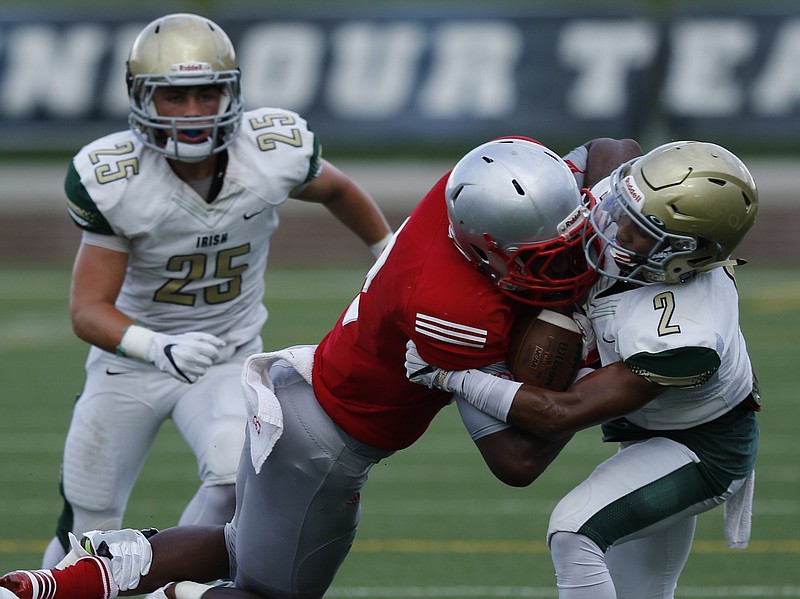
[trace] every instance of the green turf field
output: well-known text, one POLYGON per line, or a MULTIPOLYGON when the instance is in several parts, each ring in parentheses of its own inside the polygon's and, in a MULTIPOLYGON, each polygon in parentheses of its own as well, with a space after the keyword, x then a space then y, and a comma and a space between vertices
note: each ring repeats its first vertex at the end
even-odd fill
MULTIPOLYGON (((375 466, 363 497, 364 514, 359 539, 328 596, 355 598, 443 598, 556 597, 552 570, 543 539, 548 516, 557 499, 613 449, 601 444, 593 429, 576 437, 545 475, 527 489, 511 489, 495 481, 479 458, 452 408, 439 415, 429 432, 414 446, 375 466)), ((61 505, 56 491, 60 454, 73 400, 80 388, 86 347, 70 333, 67 310, 68 271, 64 269, 0 270, 0 571, 36 567, 61 505)), ((800 371, 796 349, 800 335, 800 270, 767 271, 749 267, 740 271, 743 328, 762 382, 766 406, 761 418, 763 443, 759 461, 753 539, 747 551, 730 551, 725 548, 720 509, 701 516, 693 553, 680 585, 678 597, 800 598, 800 445, 795 428, 800 422, 800 371)), ((268 276, 271 318, 264 332, 268 349, 301 342, 314 342, 326 331, 357 288, 362 273, 352 270, 308 271, 272 270, 268 276)), ((166 527, 174 523, 197 483, 193 461, 170 424, 164 430, 138 484, 128 510, 126 525, 166 527)))

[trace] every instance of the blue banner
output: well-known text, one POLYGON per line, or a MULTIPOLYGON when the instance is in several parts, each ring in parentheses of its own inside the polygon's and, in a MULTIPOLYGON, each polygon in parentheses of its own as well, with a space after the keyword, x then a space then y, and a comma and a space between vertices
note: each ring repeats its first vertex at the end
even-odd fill
MULTIPOLYGON (((679 12, 664 20, 630 10, 434 12, 374 11, 317 13, 311 16, 288 10, 215 20, 227 31, 237 48, 247 106, 274 106, 296 110, 308 118, 327 150, 361 153, 425 153, 428 149, 470 145, 503 134, 526 134, 563 149, 597 136, 649 139, 712 139, 737 151, 796 150, 800 131, 800 7, 771 12, 679 12)), ((149 19, 112 18, 5 19, 0 17, 0 150, 72 150, 98 136, 127 127, 125 60, 132 40, 149 19)))

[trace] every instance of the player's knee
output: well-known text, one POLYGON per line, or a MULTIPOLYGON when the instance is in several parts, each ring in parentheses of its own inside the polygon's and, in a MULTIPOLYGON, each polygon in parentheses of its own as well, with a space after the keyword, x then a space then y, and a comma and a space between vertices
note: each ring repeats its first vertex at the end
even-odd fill
POLYGON ((244 425, 238 428, 236 433, 221 432, 210 439, 202 458, 200 466, 200 475, 204 485, 233 485, 235 481, 244 441, 244 425))
POLYGON ((585 535, 579 533, 562 531, 551 534, 548 539, 548 544, 554 559, 563 558, 573 561, 604 562, 604 552, 597 543, 585 535))
MULTIPOLYGON (((592 590, 592 596, 602 596, 596 591, 603 585, 611 585, 611 578, 605 563, 604 554, 597 544, 584 535, 570 532, 557 532, 548 538, 552 558, 558 581, 559 588, 583 589, 592 590)), ((580 596, 589 596, 582 593, 580 596)))
POLYGON ((125 472, 120 463, 117 448, 112 445, 108 446, 87 434, 70 435, 67 441, 62 469, 62 484, 63 496, 75 507, 79 507, 91 511, 105 511, 114 509, 117 504, 124 504, 127 497, 121 497, 120 489, 125 489, 125 472), (88 461, 85 456, 94 456, 88 461))

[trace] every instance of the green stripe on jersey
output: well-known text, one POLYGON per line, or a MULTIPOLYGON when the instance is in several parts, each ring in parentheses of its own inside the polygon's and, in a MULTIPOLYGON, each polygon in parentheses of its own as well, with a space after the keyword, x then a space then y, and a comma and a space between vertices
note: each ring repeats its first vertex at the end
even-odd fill
POLYGON ((113 235, 114 231, 99 210, 81 182, 80 176, 75 168, 74 163, 70 162, 64 185, 65 192, 67 196, 70 214, 74 221, 81 229, 100 234, 113 235))
POLYGON ((656 353, 642 352, 634 355, 625 360, 626 366, 633 372, 657 384, 673 387, 690 387, 699 385, 710 379, 720 366, 720 357, 714 350, 703 347, 683 347, 656 353))

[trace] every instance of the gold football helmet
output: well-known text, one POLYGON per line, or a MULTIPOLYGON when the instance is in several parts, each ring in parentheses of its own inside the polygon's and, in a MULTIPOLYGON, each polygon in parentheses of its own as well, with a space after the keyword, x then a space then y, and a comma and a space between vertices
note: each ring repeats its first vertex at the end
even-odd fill
POLYGON ((133 43, 127 63, 127 81, 131 109, 129 120, 132 130, 144 144, 169 158, 187 162, 197 162, 223 150, 233 141, 241 121, 244 105, 234 47, 225 32, 213 22, 198 15, 181 13, 168 15, 154 20, 143 29, 133 43), (222 96, 219 113, 212 117, 172 118, 158 115, 152 101, 156 88, 167 86, 219 86, 222 96), (205 141, 196 144, 178 142, 177 132, 211 128, 212 133, 205 141))
POLYGON ((725 148, 706 142, 681 141, 662 145, 643 156, 623 164, 612 173, 607 184, 608 188, 591 211, 589 221, 594 231, 585 237, 584 250, 589 264, 602 275, 639 284, 666 283, 671 284, 685 282, 699 273, 716 267, 734 265, 738 262, 729 258, 753 224, 758 210, 758 194, 753 177, 741 160, 725 148), (636 252, 622 246, 615 237, 621 218, 629 218, 654 241, 649 252, 636 252))

